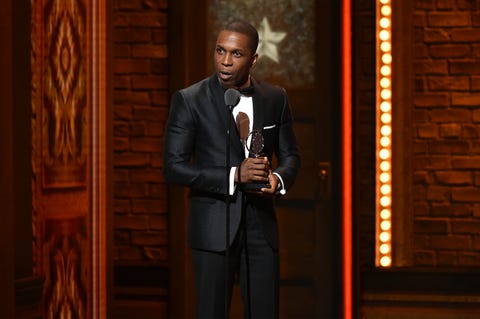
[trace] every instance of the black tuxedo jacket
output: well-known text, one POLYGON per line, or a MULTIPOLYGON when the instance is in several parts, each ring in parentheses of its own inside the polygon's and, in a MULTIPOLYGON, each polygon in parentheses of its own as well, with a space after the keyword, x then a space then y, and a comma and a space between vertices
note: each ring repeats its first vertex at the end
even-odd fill
MULTIPOLYGON (((230 149, 230 167, 238 167, 244 158, 243 148, 231 113, 224 101, 224 89, 220 84, 216 74, 177 92, 172 97, 169 117, 166 125, 164 145, 164 175, 167 182, 190 187, 190 213, 188 225, 188 239, 192 248, 214 251, 225 251, 226 202, 225 200, 228 189, 226 182, 226 175, 231 169, 226 167, 226 139, 227 125, 231 120, 230 149)), ((253 129, 262 129, 264 137, 264 152, 271 162, 275 153, 278 165, 272 170, 281 176, 287 189, 292 185, 300 165, 300 158, 292 125, 292 115, 285 91, 281 88, 252 80, 254 84, 253 103, 254 120, 253 129)), ((264 228, 266 238, 273 248, 278 248, 278 237, 273 196, 246 195, 247 209, 255 209, 264 228)), ((242 191, 237 187, 231 199, 230 210, 230 240, 233 241, 240 225, 242 204, 242 191)))

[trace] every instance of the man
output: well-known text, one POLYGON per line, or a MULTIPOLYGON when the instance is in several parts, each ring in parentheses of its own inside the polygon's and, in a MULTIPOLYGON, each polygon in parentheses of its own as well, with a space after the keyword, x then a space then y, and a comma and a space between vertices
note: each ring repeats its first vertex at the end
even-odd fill
POLYGON ((278 318, 278 283, 279 279, 278 250, 278 236, 274 205, 275 196, 283 195, 292 184, 301 163, 293 130, 291 111, 285 91, 278 87, 257 81, 250 76, 250 71, 257 61, 258 31, 246 21, 236 20, 226 25, 218 35, 214 52, 214 63, 216 71, 212 76, 175 93, 172 97, 170 113, 165 132, 164 155, 164 175, 167 182, 188 186, 190 190, 190 212, 188 226, 188 235, 194 264, 197 305, 197 318, 220 318, 225 316, 225 301, 229 307, 234 279, 238 275, 241 288, 245 315, 254 318, 278 318), (250 92, 241 95, 240 100, 231 113, 225 104, 224 95, 228 88, 242 90, 248 87, 250 92), (251 137, 248 132, 261 131, 263 138, 262 156, 249 156, 251 137), (260 182, 271 184, 253 192, 246 192, 244 186, 260 182), (229 250, 226 254, 226 236, 227 204, 229 211, 229 250), (226 144, 230 144, 230 167, 226 167, 226 144), (242 120, 241 128, 235 129, 234 118, 242 120), (227 129, 231 123, 230 143, 226 143, 227 129), (271 164, 274 154, 279 164, 272 169, 271 164), (225 285, 226 269, 228 269, 229 282, 225 285), (226 255, 229 262, 226 268, 226 255))

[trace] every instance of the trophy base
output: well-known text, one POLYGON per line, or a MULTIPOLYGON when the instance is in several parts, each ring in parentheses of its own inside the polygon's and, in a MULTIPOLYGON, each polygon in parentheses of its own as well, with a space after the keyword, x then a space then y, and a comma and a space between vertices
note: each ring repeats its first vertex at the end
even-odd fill
POLYGON ((261 192, 259 191, 263 188, 271 188, 271 185, 268 183, 245 183, 247 184, 243 184, 243 190, 247 192, 261 192))

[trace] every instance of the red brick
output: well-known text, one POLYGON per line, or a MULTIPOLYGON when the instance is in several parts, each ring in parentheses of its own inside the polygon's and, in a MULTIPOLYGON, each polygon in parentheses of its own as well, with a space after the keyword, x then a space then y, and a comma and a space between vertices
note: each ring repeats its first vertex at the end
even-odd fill
POLYGON ((476 94, 472 93, 473 94, 467 93, 457 93, 453 92, 452 95, 452 105, 455 106, 461 106, 478 107, 480 104, 480 94, 476 94))
POLYGON ((125 120, 127 121, 132 119, 133 115, 132 111, 132 107, 129 105, 116 105, 114 108, 114 119, 117 120, 125 120))
POLYGON ((438 136, 439 128, 438 130, 438 125, 431 123, 433 124, 429 124, 419 125, 417 127, 418 134, 418 138, 422 138, 426 139, 437 138, 438 136))
POLYGON ((166 202, 167 204, 166 200, 156 199, 133 199, 132 202, 132 212, 136 214, 161 214, 166 212, 167 207, 166 202))
POLYGON ((143 255, 142 250, 140 247, 132 246, 116 246, 118 247, 114 247, 114 259, 117 261, 121 260, 124 261, 139 261, 143 260, 143 255))
POLYGON ((425 200, 427 191, 427 187, 422 185, 417 185, 414 185, 412 189, 412 199, 418 201, 425 200))
POLYGON ((128 182, 129 178, 129 170, 127 169, 118 169, 118 168, 114 170, 114 174, 113 181, 116 182, 128 182))
POLYGON ((458 44, 459 45, 449 44, 445 44, 443 45, 431 45, 429 48, 429 55, 433 58, 458 58, 467 57, 470 55, 471 51, 470 45, 458 44))
POLYGON ((157 29, 153 31, 152 38, 153 43, 158 44, 162 44, 167 43, 168 39, 168 34, 167 30, 163 29, 157 29))
POLYGON ((415 74, 428 75, 433 74, 446 75, 448 72, 448 65, 447 61, 443 60, 416 60, 414 63, 414 70, 415 74))
POLYGON ((169 103, 169 93, 166 91, 157 91, 159 90, 152 92, 152 104, 155 105, 160 105, 167 106, 169 103))
POLYGON ((161 171, 157 169, 156 170, 152 169, 143 169, 141 170, 133 170, 130 174, 130 180, 135 183, 139 183, 146 182, 144 183, 153 182, 164 182, 164 179, 161 171))
POLYGON ((428 79, 428 86, 430 90, 435 91, 447 91, 454 90, 459 91, 457 90, 464 91, 469 90, 470 85, 470 81, 469 77, 465 76, 447 77, 449 76, 429 76, 428 79))
POLYGON ((480 188, 476 187, 458 187, 452 189, 452 200, 458 202, 480 202, 480 188))
POLYGON ((472 185, 473 181, 473 177, 471 172, 459 171, 436 171, 434 174, 436 179, 439 184, 446 185, 472 185))
POLYGON ((480 138, 480 128, 478 125, 470 124, 472 125, 466 124, 462 126, 462 132, 463 130, 462 137, 462 138, 467 139, 477 139, 479 136, 480 138))
POLYGON ((113 140, 113 147, 114 151, 124 151, 128 150, 130 145, 129 140, 128 138, 122 137, 115 137, 113 140))
POLYGON ((452 124, 454 123, 450 124, 444 124, 440 125, 440 136, 443 138, 457 138, 461 136, 462 130, 462 126, 458 124, 452 124))
POLYGON ((447 266, 453 266, 457 265, 457 252, 445 251, 439 251, 437 254, 437 265, 440 266, 446 267, 447 266))
POLYGON ((470 148, 469 142, 458 140, 446 140, 444 141, 429 141, 429 151, 433 154, 464 154, 468 152, 470 148))
POLYGON ((430 117, 432 122, 443 123, 449 123, 453 122, 458 123, 472 123, 472 114, 470 110, 457 108, 458 109, 435 109, 429 112, 430 117))
POLYGON ((144 75, 142 76, 133 76, 131 77, 133 89, 137 90, 152 89, 166 89, 168 85, 167 80, 168 82, 168 80, 167 76, 160 76, 144 75))
POLYGON ((427 14, 427 22, 430 27, 463 27, 471 25, 471 18, 470 13, 466 12, 433 12, 427 14))
POLYGON ((425 29, 424 34, 424 39, 425 43, 435 43, 450 42, 450 37, 449 33, 445 30, 441 29, 425 29))
POLYGON ((480 122, 480 109, 477 109, 473 110, 473 116, 472 118, 475 123, 476 123, 480 122))
POLYGON ((167 247, 144 247, 144 255, 146 259, 156 262, 164 262, 168 260, 169 256, 167 247))
POLYGON ((116 109, 118 105, 124 104, 149 105, 150 103, 150 98, 148 92, 139 92, 125 91, 115 90, 114 97, 114 101, 116 105, 115 107, 116 109))
POLYGON ((448 94, 442 93, 426 93, 424 94, 415 94, 414 99, 414 103, 416 107, 441 107, 448 106, 449 104, 449 98, 448 94))
POLYGON ((167 45, 156 45, 147 44, 143 45, 137 45, 133 47, 132 48, 132 55, 133 57, 144 58, 164 58, 168 57, 168 54, 167 45))
POLYGON ((143 136, 145 136, 146 127, 146 123, 144 122, 133 122, 132 124, 131 122, 130 129, 131 133, 130 136, 138 137, 143 136))
POLYGON ((168 228, 168 219, 166 215, 154 215, 156 216, 151 216, 149 220, 149 228, 153 230, 162 231, 166 231, 168 228))
POLYGON ((126 11, 138 10, 142 8, 142 0, 117 0, 113 3, 115 4, 115 9, 118 13, 119 10, 126 11))
POLYGON ((115 154, 114 157, 114 166, 117 167, 138 167, 145 166, 149 163, 149 159, 148 154, 142 153, 122 153, 120 154, 115 154))
POLYGON ((414 164, 414 168, 415 170, 426 169, 435 170, 444 169, 448 169, 452 168, 451 159, 451 157, 447 156, 417 156, 415 159, 414 164))
POLYGON ((467 156, 463 157, 457 156, 459 157, 454 157, 451 161, 452 163, 452 167, 456 169, 480 169, 480 156, 467 156))
POLYGON ((137 215, 121 215, 117 214, 114 218, 114 225, 115 229, 139 230, 148 230, 149 226, 148 221, 148 216, 144 215, 143 216, 137 215))
POLYGON ((427 18, 425 13, 421 12, 415 12, 413 16, 413 26, 418 27, 422 27, 426 26, 427 22, 426 21, 427 18))
POLYGON ((150 60, 146 59, 115 59, 114 67, 114 73, 119 74, 126 74, 130 75, 135 74, 146 74, 150 71, 151 64, 150 60))
POLYGON ((427 190, 426 199, 430 201, 449 201, 450 199, 450 189, 449 187, 439 186, 434 186, 436 185, 427 187, 427 190))
POLYGON ((480 74, 480 61, 458 60, 454 61, 450 61, 449 64, 450 73, 453 74, 461 74, 472 75, 476 75, 480 74))
POLYGON ((455 234, 479 234, 480 232, 480 221, 466 220, 462 221, 452 221, 452 232, 455 234))
POLYGON ((438 249, 453 250, 466 250, 471 249, 472 245, 472 240, 470 236, 452 235, 432 235, 431 240, 432 248, 438 249))
POLYGON ((114 124, 114 136, 129 136, 130 131, 129 128, 128 122, 124 121, 115 121, 114 124))
POLYGON ((415 251, 414 257, 414 261, 415 265, 422 266, 433 266, 435 263, 435 255, 433 251, 415 251))
POLYGON ((135 152, 157 152, 161 150, 162 148, 162 140, 158 138, 150 137, 133 137, 135 138, 131 138, 131 150, 135 152))
POLYGON ((421 216, 425 216, 429 215, 430 209, 429 205, 425 202, 414 202, 413 207, 414 216, 417 217, 421 216))
POLYGON ((470 80, 471 82, 471 90, 476 91, 480 91, 480 77, 478 76, 472 76, 470 80))
POLYGON ((454 42, 469 42, 467 43, 475 42, 479 42, 480 40, 480 29, 455 29, 450 31, 450 33, 451 37, 454 42))
POLYGON ((144 0, 142 2, 145 7, 149 9, 162 9, 164 10, 168 8, 168 0, 144 0))
POLYGON ((115 58, 123 58, 130 57, 131 55, 131 49, 130 45, 126 44, 121 44, 123 45, 117 44, 115 44, 114 47, 114 52, 113 54, 115 58))
POLYGON ((143 106, 138 106, 134 107, 134 119, 137 120, 157 121, 162 120, 166 120, 168 112, 168 109, 164 108, 155 107, 143 106))
POLYGON ((114 85, 113 85, 115 89, 130 89, 131 85, 130 77, 128 76, 114 76, 114 85))
POLYGON ((454 214, 454 208, 452 205, 445 203, 432 203, 432 206, 430 210, 432 218, 433 217, 446 217, 453 216, 454 214))
POLYGON ((131 233, 132 239, 132 243, 137 245, 146 246, 164 245, 168 244, 167 232, 151 231, 134 231, 131 233))
POLYGON ((415 234, 434 234, 439 233, 443 234, 447 233, 448 229, 448 221, 446 220, 430 219, 421 219, 417 218, 414 222, 414 230, 415 234))
POLYGON ((453 216, 458 217, 471 217, 473 214, 473 207, 472 203, 453 203, 452 206, 454 210, 453 215, 453 216))
POLYGON ((161 123, 150 123, 152 122, 147 123, 146 127, 146 131, 145 135, 151 137, 158 137, 163 136, 165 125, 163 120, 161 123))
POLYGON ((423 184, 423 185, 427 185, 432 183, 432 179, 430 173, 426 171, 415 171, 413 175, 413 180, 416 185, 423 184))
POLYGON ((437 10, 438 9, 444 10, 446 9, 450 9, 450 10, 455 8, 455 4, 456 6, 455 0, 437 0, 436 3, 437 10))
POLYGON ((149 29, 143 28, 135 28, 116 27, 114 30, 114 39, 115 43, 130 44, 141 43, 145 43, 150 41, 152 37, 152 33, 149 29))
POLYGON ((115 198, 114 203, 114 212, 117 213, 130 213, 131 211, 131 205, 130 199, 123 199, 115 198))
POLYGON ((480 264, 480 255, 476 252, 459 252, 458 255, 459 264, 460 264, 465 267, 478 267, 480 264))
POLYGON ((142 198, 148 195, 148 185, 144 184, 132 184, 128 183, 116 182, 114 185, 114 194, 116 198, 142 198))

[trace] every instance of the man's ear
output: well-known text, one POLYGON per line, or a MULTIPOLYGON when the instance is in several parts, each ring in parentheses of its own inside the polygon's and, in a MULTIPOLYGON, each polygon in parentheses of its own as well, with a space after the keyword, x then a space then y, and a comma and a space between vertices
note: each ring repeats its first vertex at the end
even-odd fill
POLYGON ((252 69, 255 65, 258 59, 258 53, 256 53, 253 55, 252 64, 251 62, 251 67, 252 69))

